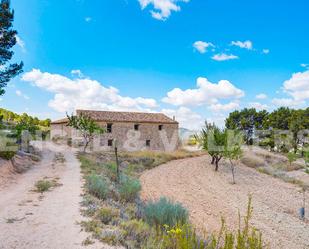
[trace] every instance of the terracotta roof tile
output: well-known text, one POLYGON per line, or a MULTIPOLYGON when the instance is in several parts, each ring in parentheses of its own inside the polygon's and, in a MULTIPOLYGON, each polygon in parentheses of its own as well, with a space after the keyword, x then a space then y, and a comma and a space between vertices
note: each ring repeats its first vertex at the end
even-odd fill
POLYGON ((126 122, 147 123, 157 123, 174 124, 178 124, 178 122, 161 113, 152 113, 130 112, 123 112, 103 111, 81 110, 77 110, 76 112, 78 116, 81 112, 82 113, 88 116, 89 116, 96 121, 113 122, 126 122))
POLYGON ((68 118, 65 118, 57 120, 51 122, 51 124, 60 124, 67 123, 68 122, 68 118))

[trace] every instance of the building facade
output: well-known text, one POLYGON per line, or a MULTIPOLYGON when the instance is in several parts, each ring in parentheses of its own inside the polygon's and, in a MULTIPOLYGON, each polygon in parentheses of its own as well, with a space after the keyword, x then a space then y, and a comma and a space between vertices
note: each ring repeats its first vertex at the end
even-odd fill
MULTIPOLYGON (((173 151, 178 148, 179 140, 178 129, 179 127, 178 122, 161 113, 120 112, 97 111, 81 110, 77 110, 75 115, 80 115, 81 113, 91 118, 99 125, 105 129, 105 133, 101 135, 96 136, 93 142, 93 147, 97 150, 110 150, 117 144, 118 149, 124 151, 138 151, 142 150, 165 151, 173 151)), ((72 140, 81 140, 80 134, 75 130, 67 126, 68 120, 66 119, 61 119, 51 123, 51 138, 56 137, 63 137, 72 138, 72 140)))

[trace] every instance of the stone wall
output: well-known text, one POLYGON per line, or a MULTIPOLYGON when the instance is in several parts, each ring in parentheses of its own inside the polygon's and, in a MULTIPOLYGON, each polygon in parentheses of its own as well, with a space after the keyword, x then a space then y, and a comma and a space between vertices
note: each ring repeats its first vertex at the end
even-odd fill
MULTIPOLYGON (((95 138, 92 146, 94 150, 112 150, 113 148, 112 144, 116 143, 120 151, 138 151, 142 150, 165 151, 173 151, 177 149, 179 141, 178 130, 178 124, 141 123, 125 122, 114 122, 112 125, 112 133, 107 132, 95 138), (138 130, 135 130, 135 125, 138 124, 138 130), (161 125, 163 129, 159 130, 159 125, 161 125)), ((64 124, 51 124, 51 137, 58 136, 65 136, 80 140, 80 137, 77 132, 68 127, 64 124)), ((97 122, 100 126, 106 129, 107 127, 107 122, 97 122)))

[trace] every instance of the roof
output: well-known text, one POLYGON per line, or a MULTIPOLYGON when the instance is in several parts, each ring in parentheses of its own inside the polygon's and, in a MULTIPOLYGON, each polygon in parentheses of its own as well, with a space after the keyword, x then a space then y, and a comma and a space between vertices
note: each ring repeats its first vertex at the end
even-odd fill
POLYGON ((51 124, 59 124, 68 123, 69 119, 68 121, 68 118, 64 118, 62 119, 56 120, 51 122, 51 124))
POLYGON ((146 123, 153 123, 174 124, 178 124, 178 122, 170 118, 162 113, 153 113, 131 112, 125 112, 103 111, 81 110, 77 110, 76 112, 78 116, 82 113, 90 117, 94 120, 96 121, 111 122, 125 122, 146 123))

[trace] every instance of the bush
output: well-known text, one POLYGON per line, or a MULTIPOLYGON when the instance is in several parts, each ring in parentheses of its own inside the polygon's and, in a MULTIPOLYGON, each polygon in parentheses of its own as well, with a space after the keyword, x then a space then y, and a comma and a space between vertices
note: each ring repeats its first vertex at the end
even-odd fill
POLYGON ((15 156, 16 152, 14 151, 0 151, 0 158, 4 159, 5 160, 10 160, 15 156))
POLYGON ((112 181, 116 181, 117 179, 117 165, 114 163, 106 163, 107 164, 104 164, 105 169, 106 167, 106 174, 108 178, 112 181))
POLYGON ((252 155, 250 156, 246 156, 246 155, 242 157, 241 160, 242 163, 251 168, 257 168, 265 166, 265 161, 257 156, 252 155))
POLYGON ((106 207, 104 207, 99 210, 97 214, 97 217, 102 223, 107 225, 108 224, 114 219, 118 217, 119 217, 119 210, 106 207))
POLYGON ((52 187, 53 187, 53 183, 47 180, 40 180, 35 184, 36 190, 36 191, 41 193, 46 192, 52 187))
POLYGON ((104 179, 100 176, 95 174, 91 174, 87 179, 87 188, 90 194, 94 195, 95 196, 100 199, 105 199, 107 196, 108 192, 108 188, 107 184, 104 179))
POLYGON ((139 181, 140 180, 129 178, 131 177, 123 176, 122 176, 120 181, 119 192, 121 199, 122 199, 128 202, 133 201, 138 195, 141 189, 141 185, 139 181))
POLYGON ((155 202, 151 202, 153 201, 147 203, 144 209, 144 218, 147 223, 152 226, 156 226, 157 228, 161 227, 161 229, 164 225, 168 225, 169 227, 173 227, 177 225, 181 225, 187 223, 188 219, 188 212, 182 205, 178 203, 174 203, 167 199, 163 197, 159 201, 155 202))
POLYGON ((149 237, 154 233, 151 229, 148 224, 143 222, 142 220, 138 220, 134 219, 135 220, 130 220, 122 223, 120 226, 122 230, 122 235, 124 239, 124 245, 128 248, 136 249, 137 248, 145 248, 143 246, 149 237))

